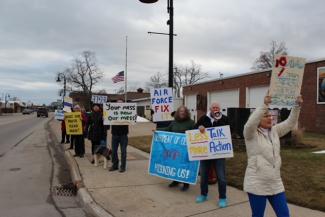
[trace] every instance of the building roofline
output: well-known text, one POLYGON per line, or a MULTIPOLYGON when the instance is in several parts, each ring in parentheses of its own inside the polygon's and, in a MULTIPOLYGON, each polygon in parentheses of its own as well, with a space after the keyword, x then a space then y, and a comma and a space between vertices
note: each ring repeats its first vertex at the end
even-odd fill
POLYGON ((312 63, 320 62, 325 61, 325 58, 317 58, 313 59, 307 60, 306 64, 307 62, 307 64, 312 63))
POLYGON ((183 87, 186 87, 198 85, 209 83, 217 81, 231 79, 239 77, 243 77, 244 76, 256 74, 260 73, 269 72, 271 71, 271 69, 267 69, 265 70, 253 71, 245 73, 233 75, 222 78, 220 78, 204 81, 194 84, 185 86, 183 87))
POLYGON ((150 97, 146 97, 144 98, 134 99, 130 101, 134 102, 141 101, 148 100, 152 99, 150 97))
MULTIPOLYGON (((262 70, 252 71, 245 73, 233 75, 227 77, 214 79, 200 82, 195 84, 185 86, 183 87, 187 87, 199 85, 213 82, 222 80, 231 79, 239 77, 241 77, 256 74, 261 73, 268 72, 272 70, 272 68, 270 68, 268 69, 262 70)), ((316 59, 313 59, 306 61, 306 64, 314 63, 319 62, 325 61, 325 58, 320 58, 316 59)))

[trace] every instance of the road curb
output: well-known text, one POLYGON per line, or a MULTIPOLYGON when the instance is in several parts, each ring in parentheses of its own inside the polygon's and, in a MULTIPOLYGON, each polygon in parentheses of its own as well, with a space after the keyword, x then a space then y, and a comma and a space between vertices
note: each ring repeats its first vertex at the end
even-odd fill
POLYGON ((89 192, 85 186, 84 186, 81 174, 77 163, 72 155, 70 151, 66 150, 68 151, 65 151, 65 157, 67 162, 69 166, 72 182, 75 184, 78 189, 77 195, 84 208, 87 213, 95 217, 114 217, 103 208, 94 200, 89 192))

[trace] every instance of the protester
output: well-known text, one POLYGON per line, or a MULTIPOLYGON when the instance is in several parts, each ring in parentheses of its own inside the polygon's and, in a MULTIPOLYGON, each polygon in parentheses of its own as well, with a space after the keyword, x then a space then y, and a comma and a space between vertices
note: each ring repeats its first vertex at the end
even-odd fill
POLYGON ((65 122, 63 119, 61 122, 61 144, 68 143, 70 143, 70 134, 69 136, 66 132, 66 127, 65 122))
POLYGON ((74 135, 70 135, 70 145, 69 149, 72 150, 74 149, 74 140, 75 136, 74 135))
POLYGON ((263 217, 267 200, 269 201, 275 212, 278 217, 288 217, 290 216, 285 194, 285 190, 281 179, 280 170, 281 165, 280 146, 280 138, 290 132, 297 124, 300 111, 300 107, 303 102, 301 95, 296 99, 297 106, 293 107, 287 120, 273 126, 272 125, 272 116, 268 109, 271 99, 270 95, 264 98, 264 105, 256 109, 251 115, 244 128, 244 134, 248 160, 244 181, 244 191, 248 193, 248 195, 253 217, 263 217))
MULTIPOLYGON (((219 201, 218 203, 220 208, 223 208, 227 206, 226 189, 226 183, 225 164, 225 160, 223 157, 222 159, 202 160, 200 162, 200 169, 201 181, 200 185, 201 189, 201 195, 196 198, 196 203, 202 203, 208 199, 208 180, 209 170, 211 166, 216 165, 213 167, 216 171, 218 181, 219 201)), ((205 128, 222 126, 229 125, 228 118, 224 115, 221 112, 219 103, 212 103, 210 107, 210 111, 205 115, 198 120, 195 127, 199 129, 203 133, 205 132, 205 128)))
MULTIPOLYGON (((188 109, 184 106, 180 106, 177 110, 177 111, 172 114, 174 115, 172 115, 175 119, 168 127, 162 128, 157 128, 157 130, 164 131, 166 131, 178 133, 185 133, 185 131, 194 129, 195 123, 192 119, 191 121, 190 113, 188 109)), ((189 184, 185 183, 184 183, 182 189, 181 187, 181 191, 187 191, 189 188, 189 184)), ((174 181, 168 185, 170 186, 168 187, 175 187, 179 185, 179 182, 175 181, 174 181)))
POLYGON ((75 105, 73 111, 74 109, 74 112, 81 112, 80 118, 82 122, 82 126, 83 134, 81 135, 75 135, 73 136, 73 140, 75 151, 75 156, 80 156, 78 157, 83 158, 85 153, 85 144, 84 137, 85 127, 87 123, 87 118, 84 112, 82 112, 81 111, 81 109, 79 105, 75 105))
POLYGON ((89 115, 85 108, 83 107, 81 107, 81 111, 82 117, 84 123, 83 124, 83 134, 86 139, 88 136, 88 131, 89 123, 88 125, 89 119, 89 115))
MULTIPOLYGON (((125 172, 126 168, 127 149, 128 141, 129 126, 127 125, 112 125, 111 129, 112 139, 112 165, 109 171, 114 171, 119 169, 121 173, 125 172), (118 148, 120 145, 121 153, 121 162, 120 169, 119 167, 118 148)), ((116 101, 118 102, 116 103, 121 103, 125 102, 121 99, 116 101)))
MULTIPOLYGON (((96 154, 96 150, 98 150, 100 145, 105 145, 106 147, 107 133, 108 127, 104 126, 103 121, 103 115, 101 110, 99 106, 94 104, 93 108, 93 112, 90 114, 88 124, 89 128, 88 129, 88 137, 91 141, 91 147, 92 155, 96 154)), ((92 163, 94 163, 94 159, 93 158, 92 163)))

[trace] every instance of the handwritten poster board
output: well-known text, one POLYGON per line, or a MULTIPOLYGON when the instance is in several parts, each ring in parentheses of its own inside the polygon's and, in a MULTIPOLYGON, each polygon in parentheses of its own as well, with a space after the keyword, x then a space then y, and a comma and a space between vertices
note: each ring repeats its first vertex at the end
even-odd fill
POLYGON ((108 98, 106 97, 108 96, 102 95, 92 95, 91 101, 95 104, 101 104, 106 103, 108 98))
POLYGON ((320 67, 319 69, 318 67, 317 80, 317 103, 320 104, 325 104, 325 67, 320 67))
POLYGON ((233 157, 233 148, 230 129, 229 125, 226 126, 209 128, 205 128, 205 133, 202 133, 198 130, 192 130, 186 131, 187 142, 188 144, 187 149, 188 147, 189 161, 203 160, 223 158, 229 158, 233 157))
POLYGON ((301 88, 304 72, 305 62, 306 62, 304 58, 279 55, 275 57, 274 64, 272 71, 271 81, 270 86, 270 95, 272 98, 272 105, 291 107, 296 104, 296 99, 300 94, 301 88))
POLYGON ((80 112, 71 112, 69 113, 65 113, 64 116, 66 128, 66 131, 68 135, 82 135, 83 133, 82 127, 81 114, 80 112))
POLYGON ((149 174, 151 175, 160 177, 166 179, 187 183, 192 184, 196 184, 199 168, 199 161, 189 161, 187 151, 186 138, 185 134, 159 131, 156 131, 153 136, 150 157, 149 174))
POLYGON ((60 121, 64 120, 64 111, 62 110, 55 110, 55 118, 56 120, 60 120, 60 121))
POLYGON ((136 122, 137 116, 137 107, 136 103, 105 103, 104 102, 103 107, 104 125, 128 125, 133 124, 136 122))
POLYGON ((154 88, 156 89, 151 89, 151 105, 154 112, 153 117, 153 121, 156 122, 169 121, 174 119, 171 115, 173 111, 173 93, 172 88, 154 88))

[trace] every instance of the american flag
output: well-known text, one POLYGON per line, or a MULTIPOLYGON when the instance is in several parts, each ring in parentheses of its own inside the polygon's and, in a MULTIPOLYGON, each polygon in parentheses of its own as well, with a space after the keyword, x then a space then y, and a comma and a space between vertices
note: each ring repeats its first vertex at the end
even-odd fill
POLYGON ((124 81, 124 71, 120 71, 122 72, 117 73, 117 75, 115 75, 112 79, 113 83, 117 83, 123 81, 124 81))

